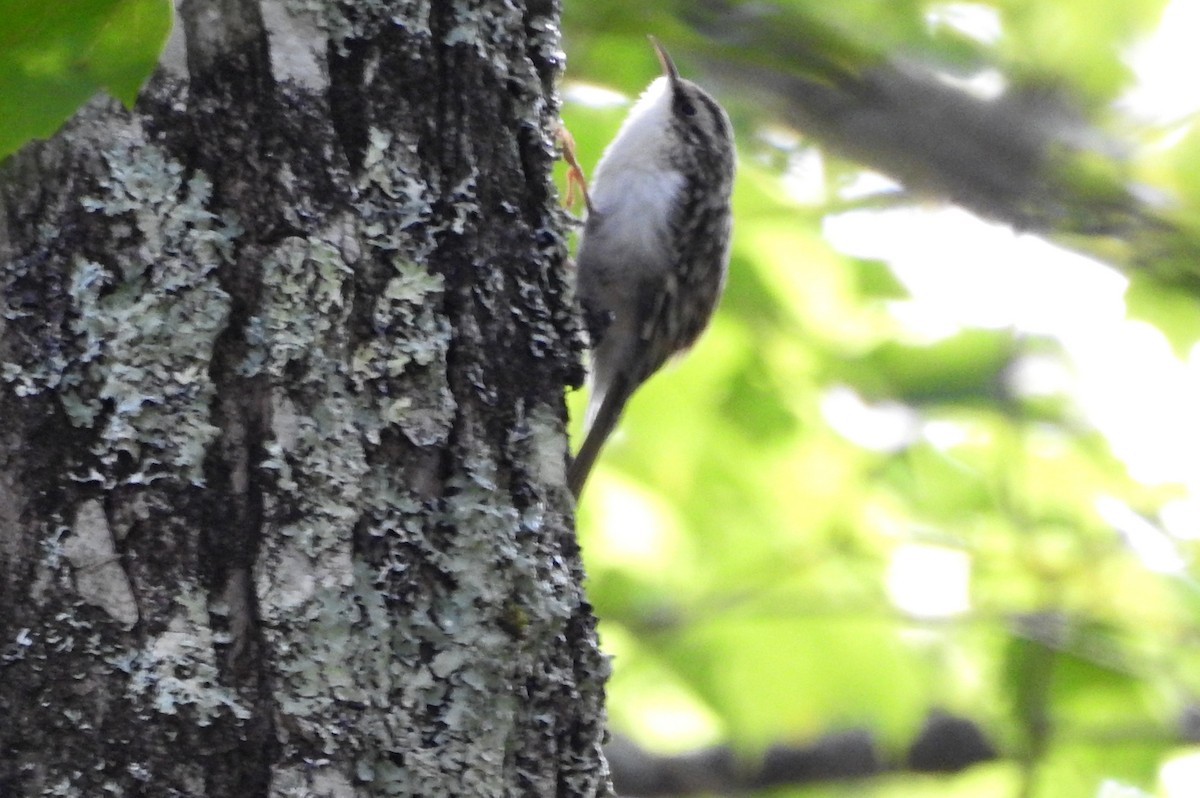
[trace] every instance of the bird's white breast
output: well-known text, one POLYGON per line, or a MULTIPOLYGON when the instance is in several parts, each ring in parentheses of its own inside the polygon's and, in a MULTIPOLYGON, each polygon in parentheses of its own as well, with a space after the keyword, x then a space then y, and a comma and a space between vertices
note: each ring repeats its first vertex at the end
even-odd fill
POLYGON ((683 175, 672 167, 668 145, 670 94, 667 79, 660 78, 651 83, 631 110, 617 135, 606 150, 596 170, 590 196, 601 223, 590 230, 591 237, 603 240, 589 242, 590 247, 603 246, 606 261, 612 264, 621 262, 642 268, 667 267, 662 256, 669 248, 669 220, 684 184, 683 175))
MULTIPOLYGON (((602 239, 607 262, 623 261, 631 265, 640 264, 644 267, 667 267, 662 255, 669 250, 669 219, 683 184, 683 176, 677 171, 626 170, 609 174, 604 182, 598 181, 592 197, 596 212, 601 218, 601 224, 594 229, 594 234, 602 239)), ((601 242, 591 241, 593 246, 601 242)))

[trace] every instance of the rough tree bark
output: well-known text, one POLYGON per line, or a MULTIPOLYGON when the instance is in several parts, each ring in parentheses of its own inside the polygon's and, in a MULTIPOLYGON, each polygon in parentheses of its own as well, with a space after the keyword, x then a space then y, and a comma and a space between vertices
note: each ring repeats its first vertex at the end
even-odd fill
POLYGON ((560 50, 557 0, 183 0, 165 61, 132 113, 99 98, 52 140, 27 147, 0 169, 0 419, 0 794, 99 796, 604 795, 609 783, 602 753, 604 660, 597 647, 565 490, 564 383, 577 382, 580 345, 551 170, 560 50))

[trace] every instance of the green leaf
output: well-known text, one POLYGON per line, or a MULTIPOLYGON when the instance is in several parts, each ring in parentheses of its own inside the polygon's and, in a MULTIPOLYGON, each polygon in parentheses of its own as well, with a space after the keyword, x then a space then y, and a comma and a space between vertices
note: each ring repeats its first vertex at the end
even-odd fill
POLYGON ((900 641, 890 623, 856 618, 807 617, 799 613, 791 617, 755 618, 733 616, 710 622, 694 633, 660 646, 660 651, 695 693, 699 694, 737 736, 754 746, 864 723, 897 741, 918 727, 925 708, 918 669, 919 654, 900 641))
POLYGON ((1198 312, 1196 295, 1174 286, 1164 285, 1135 275, 1131 280, 1125 296, 1128 313, 1131 317, 1147 321, 1163 332, 1180 358, 1186 358, 1191 349, 1200 339, 1200 312, 1198 312))
POLYGON ((25 0, 0 0, 0 121, 0 157, 8 155, 30 139, 48 137, 99 89, 107 90, 127 105, 133 104, 140 86, 153 69, 170 27, 171 6, 168 0, 74 0, 70 2, 29 2, 25 0))
POLYGON ((1016 343, 1011 333, 1003 330, 970 329, 925 345, 888 341, 859 357, 847 360, 834 369, 868 398, 892 398, 916 405, 934 403, 967 402, 989 402, 997 399, 1002 374, 1009 366, 1016 352, 1016 343))
POLYGON ((910 296, 908 289, 897 277, 889 264, 883 261, 864 259, 852 259, 847 261, 854 273, 858 289, 862 297, 876 299, 903 299, 910 296))
MULTIPOLYGON (((1005 655, 1004 680, 1005 688, 1010 697, 1013 719, 1022 736, 1023 748, 1027 756, 1037 756, 1044 749, 1050 729, 1050 695, 1056 652, 1038 638, 1015 635, 1011 640, 1005 655)), ((1029 623, 1051 624, 1055 621, 1051 617, 1031 618, 1029 623)))

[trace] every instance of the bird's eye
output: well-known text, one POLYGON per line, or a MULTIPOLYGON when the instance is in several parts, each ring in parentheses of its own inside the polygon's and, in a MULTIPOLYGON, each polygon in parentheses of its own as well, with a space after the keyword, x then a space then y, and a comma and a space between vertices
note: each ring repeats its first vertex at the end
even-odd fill
POLYGON ((689 100, 684 99, 680 105, 680 110, 682 114, 688 117, 694 117, 697 112, 695 105, 689 100))

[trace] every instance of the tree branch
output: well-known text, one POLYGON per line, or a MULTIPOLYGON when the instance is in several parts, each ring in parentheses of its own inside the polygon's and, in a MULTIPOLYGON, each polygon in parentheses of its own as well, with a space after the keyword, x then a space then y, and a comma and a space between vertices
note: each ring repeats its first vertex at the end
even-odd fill
POLYGON ((685 18, 709 39, 693 53, 709 66, 711 82, 807 135, 830 150, 897 179, 911 194, 948 200, 985 217, 1054 238, 1063 245, 1109 261, 1125 271, 1192 294, 1200 293, 1200 240, 1187 217, 1173 215, 1170 197, 1149 196, 1133 181, 1124 156, 1137 142, 1123 142, 1093 125, 1067 85, 1009 79, 981 57, 974 74, 996 69, 1001 87, 996 96, 982 97, 966 88, 962 77, 928 63, 900 60, 868 43, 823 26, 819 18, 795 7, 769 4, 735 4, 725 0, 701 0, 688 6, 685 18), (1124 249, 1114 251, 1111 239, 1124 241, 1124 249))
POLYGON ((678 755, 656 755, 641 748, 627 738, 617 736, 605 748, 618 794, 649 798, 713 793, 718 794, 765 788, 864 778, 890 772, 952 773, 997 757, 996 749, 975 722, 934 710, 928 717, 901 762, 889 761, 869 731, 858 729, 825 735, 809 745, 773 744, 756 763, 747 761, 728 746, 717 746, 678 755))

